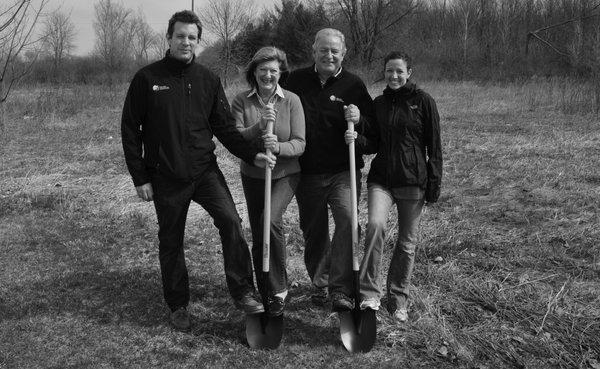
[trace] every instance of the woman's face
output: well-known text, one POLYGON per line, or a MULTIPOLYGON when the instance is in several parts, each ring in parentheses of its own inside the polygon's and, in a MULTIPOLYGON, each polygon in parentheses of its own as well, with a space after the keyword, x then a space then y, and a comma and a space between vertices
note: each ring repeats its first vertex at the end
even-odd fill
POLYGON ((389 88, 394 89, 398 89, 405 85, 411 74, 412 70, 407 68, 406 62, 402 59, 391 59, 386 63, 384 73, 386 82, 389 88))
POLYGON ((255 72, 255 76, 259 91, 272 92, 276 89, 280 75, 280 64, 278 60, 273 60, 260 63, 256 68, 255 72))

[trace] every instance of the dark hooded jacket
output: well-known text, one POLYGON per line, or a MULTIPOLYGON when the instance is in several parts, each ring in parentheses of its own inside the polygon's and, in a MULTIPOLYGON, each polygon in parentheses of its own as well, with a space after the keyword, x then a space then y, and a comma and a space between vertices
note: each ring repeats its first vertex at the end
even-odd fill
POLYGON ((208 169, 216 165, 215 146, 213 135, 233 154, 251 164, 258 150, 249 145, 237 129, 219 78, 194 60, 190 63, 184 63, 168 56, 168 52, 164 58, 143 68, 136 73, 130 85, 123 109, 121 126, 122 140, 126 163, 135 186, 151 182, 152 175, 157 173, 172 180, 181 181, 190 181, 200 177, 208 169))
POLYGON ((367 181, 379 184, 388 188, 395 188, 405 186, 417 186, 426 190, 425 197, 427 202, 435 202, 439 198, 442 175, 442 151, 440 133, 439 116, 435 102, 431 96, 419 88, 409 80, 404 86, 397 90, 393 90, 388 87, 374 101, 377 124, 373 124, 367 135, 369 151, 376 151, 376 156, 372 161, 367 181))

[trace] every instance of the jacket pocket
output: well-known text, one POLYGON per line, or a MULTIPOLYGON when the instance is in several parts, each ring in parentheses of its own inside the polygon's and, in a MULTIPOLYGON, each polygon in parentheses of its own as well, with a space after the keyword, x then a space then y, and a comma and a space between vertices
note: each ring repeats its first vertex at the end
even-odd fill
POLYGON ((420 186, 424 186, 426 182, 427 176, 426 177, 427 170, 425 160, 423 156, 416 146, 413 146, 413 153, 415 161, 416 176, 415 181, 416 179, 416 184, 420 186))

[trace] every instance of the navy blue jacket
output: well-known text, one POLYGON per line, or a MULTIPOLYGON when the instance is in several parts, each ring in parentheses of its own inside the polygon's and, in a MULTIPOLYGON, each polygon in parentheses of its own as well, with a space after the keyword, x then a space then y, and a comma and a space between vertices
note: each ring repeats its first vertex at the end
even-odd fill
MULTIPOLYGON (((348 148, 343 137, 347 127, 342 106, 352 104, 357 105, 361 113, 360 123, 354 127, 360 133, 367 129, 370 123, 374 118, 373 101, 361 79, 357 76, 343 69, 337 77, 330 77, 322 87, 318 74, 312 66, 296 70, 290 73, 286 80, 284 87, 297 94, 300 98, 304 109, 306 126, 306 145, 304 153, 299 160, 303 174, 332 174, 349 170, 349 161, 348 148), (331 101, 331 96, 334 96, 344 101, 331 101)), ((356 165, 357 169, 363 168, 364 164, 360 142, 356 144, 356 165)))
POLYGON ((193 61, 187 64, 170 57, 168 53, 164 58, 143 68, 136 73, 130 85, 123 109, 121 126, 122 140, 126 163, 135 186, 151 182, 152 174, 157 173, 172 180, 189 181, 198 178, 210 167, 216 165, 215 146, 213 135, 233 154, 251 164, 258 150, 249 145, 237 129, 219 78, 207 69, 193 61))

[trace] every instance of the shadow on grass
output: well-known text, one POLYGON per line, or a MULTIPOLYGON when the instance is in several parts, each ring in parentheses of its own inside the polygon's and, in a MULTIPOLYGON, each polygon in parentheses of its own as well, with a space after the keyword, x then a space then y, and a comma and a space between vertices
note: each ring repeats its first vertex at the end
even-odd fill
POLYGON ((0 317, 0 321, 43 315, 50 316, 68 313, 85 317, 101 324, 116 323, 131 323, 143 326, 155 326, 164 320, 165 310, 160 291, 159 276, 152 272, 134 269, 126 272, 116 271, 100 271, 96 270, 87 271, 75 271, 61 276, 23 285, 15 284, 8 286, 6 293, 10 300, 5 302, 4 314, 0 317))
MULTIPOLYGON (((232 307, 233 302, 226 291, 221 286, 213 285, 209 288, 200 284, 204 281, 192 281, 190 311, 192 315, 192 329, 191 334, 206 342, 236 341, 247 346, 245 331, 245 315, 232 307)), ((287 307, 284 317, 284 328, 282 345, 299 345, 313 347, 320 347, 329 346, 338 333, 337 329, 322 324, 328 320, 329 313, 325 311, 315 311, 316 315, 307 314, 315 309, 308 302, 293 298, 287 307)))
MULTIPOLYGON (((99 325, 112 325, 131 324, 146 328, 168 326, 168 310, 162 296, 162 290, 159 273, 148 270, 134 269, 127 271, 76 271, 62 276, 24 285, 11 285, 2 293, 9 298, 0 301, 0 322, 11 320, 19 320, 41 316, 50 317, 64 315, 80 316, 99 325)), ((215 342, 236 341, 246 345, 244 314, 234 309, 227 290, 219 283, 209 283, 196 277, 191 277, 191 300, 189 309, 192 314, 193 327, 190 333, 204 341, 215 342)), ((286 344, 316 347, 331 344, 333 338, 338 335, 338 331, 329 326, 323 326, 323 321, 327 320, 328 311, 321 311, 316 315, 301 319, 297 317, 303 315, 312 308, 309 301, 293 301, 288 308, 290 314, 285 317, 285 340, 286 344)))

